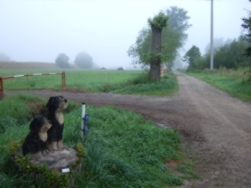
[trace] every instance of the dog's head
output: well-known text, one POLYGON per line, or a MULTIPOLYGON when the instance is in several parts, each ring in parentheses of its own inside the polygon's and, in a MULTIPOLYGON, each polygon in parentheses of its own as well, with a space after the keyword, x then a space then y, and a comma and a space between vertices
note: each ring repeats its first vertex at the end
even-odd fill
POLYGON ((51 128, 52 124, 44 117, 37 117, 33 119, 30 124, 30 131, 39 133, 40 132, 46 132, 51 128))
POLYGON ((62 111, 67 108, 68 104, 67 99, 64 99, 63 96, 53 96, 52 98, 51 96, 46 106, 50 111, 62 111))

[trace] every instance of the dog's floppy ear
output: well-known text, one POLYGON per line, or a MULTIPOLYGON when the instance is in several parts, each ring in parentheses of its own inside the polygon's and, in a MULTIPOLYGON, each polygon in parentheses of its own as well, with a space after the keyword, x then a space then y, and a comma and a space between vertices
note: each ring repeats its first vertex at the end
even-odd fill
POLYGON ((48 108, 53 105, 55 101, 55 97, 50 97, 49 101, 47 102, 46 107, 48 108))

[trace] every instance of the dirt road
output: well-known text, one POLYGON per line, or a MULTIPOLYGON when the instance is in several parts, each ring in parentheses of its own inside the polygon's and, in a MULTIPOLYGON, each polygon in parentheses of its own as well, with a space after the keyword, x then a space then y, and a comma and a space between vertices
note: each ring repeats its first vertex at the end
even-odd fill
POLYGON ((154 121, 158 125, 167 128, 176 129, 181 133, 185 146, 184 150, 187 154, 194 162, 195 170, 201 178, 200 180, 193 180, 187 183, 184 187, 225 187, 230 188, 251 187, 251 105, 234 98, 197 79, 181 74, 177 74, 180 90, 175 96, 168 98, 148 97, 140 96, 109 94, 111 93, 86 93, 63 91, 57 92, 48 90, 36 91, 29 91, 35 94, 48 97, 55 95, 62 95, 70 100, 78 102, 85 102, 91 105, 100 106, 109 104, 131 110, 141 114, 146 118, 154 121))

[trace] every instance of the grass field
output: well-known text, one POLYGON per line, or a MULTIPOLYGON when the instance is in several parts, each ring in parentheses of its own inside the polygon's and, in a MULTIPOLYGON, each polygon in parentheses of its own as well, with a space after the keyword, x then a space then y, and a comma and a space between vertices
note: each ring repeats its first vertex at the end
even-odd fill
POLYGON ((224 91, 235 97, 237 97, 245 101, 250 102, 251 102, 251 74, 250 70, 246 69, 233 70, 229 70, 222 68, 223 69, 215 70, 207 70, 199 72, 193 73, 190 72, 186 74, 188 74, 195 77, 200 79, 224 91))
MULTIPOLYGON (((177 132, 171 130, 167 130, 156 126, 150 121, 144 120, 141 115, 135 113, 110 106, 98 108, 87 106, 87 112, 90 116, 89 123, 89 134, 85 139, 81 139, 79 130, 80 122, 81 106, 73 103, 70 103, 65 114, 64 142, 68 147, 72 147, 81 141, 88 152, 84 158, 81 172, 70 174, 75 183, 75 187, 155 187, 157 188, 183 184, 184 179, 196 177, 189 163, 187 163, 181 152, 182 147, 180 138, 177 132), (173 169, 167 167, 167 162, 171 160, 177 163, 177 168, 173 169)), ((6 97, 0 103, 0 150, 1 154, 0 159, 0 183, 1 187, 53 187, 53 185, 48 185, 46 180, 40 176, 35 179, 33 175, 28 173, 19 173, 10 162, 10 154, 7 150, 10 142, 16 141, 27 135, 29 123, 31 120, 31 112, 35 112, 37 116, 43 114, 43 107, 46 103, 45 99, 39 97, 28 95, 15 95, 6 97)))
MULTIPOLYGON (((143 71, 125 71, 91 70, 88 71, 84 70, 66 70, 66 85, 68 89, 79 89, 84 91, 93 92, 111 92, 115 93, 138 94, 160 96, 164 96, 169 95, 177 91, 178 87, 176 78, 171 71, 165 77, 161 79, 161 82, 157 82, 149 80, 147 74, 143 71)), ((61 75, 48 75, 44 76, 35 76, 21 77, 10 79, 4 80, 4 90, 20 90, 39 89, 43 89, 47 88, 51 89, 60 90, 62 85, 62 79, 61 75)), ((0 76, 7 76, 25 74, 44 73, 59 72, 59 70, 46 70, 41 73, 41 70, 0 70, 0 76)))

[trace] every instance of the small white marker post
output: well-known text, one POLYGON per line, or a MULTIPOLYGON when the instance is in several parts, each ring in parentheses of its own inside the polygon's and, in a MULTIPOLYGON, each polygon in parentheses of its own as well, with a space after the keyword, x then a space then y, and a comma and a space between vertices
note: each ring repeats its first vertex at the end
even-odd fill
POLYGON ((82 107, 81 120, 81 136, 83 139, 84 135, 84 121, 86 109, 86 104, 84 103, 82 103, 82 107))
POLYGON ((62 169, 62 173, 69 173, 70 171, 70 169, 68 168, 64 168, 66 169, 62 169))

